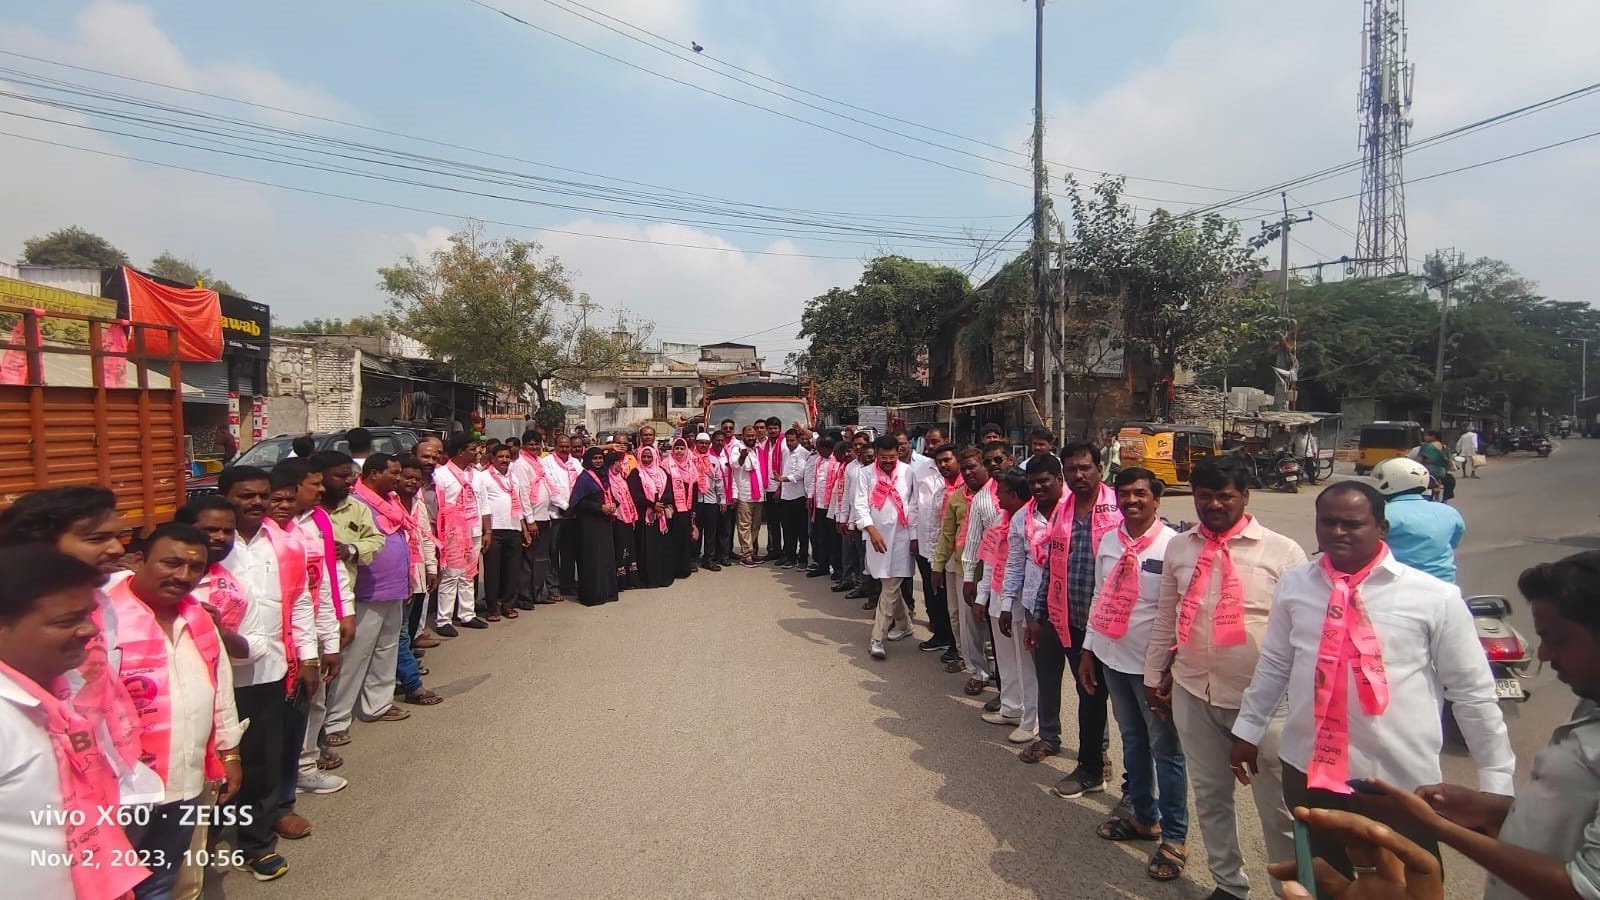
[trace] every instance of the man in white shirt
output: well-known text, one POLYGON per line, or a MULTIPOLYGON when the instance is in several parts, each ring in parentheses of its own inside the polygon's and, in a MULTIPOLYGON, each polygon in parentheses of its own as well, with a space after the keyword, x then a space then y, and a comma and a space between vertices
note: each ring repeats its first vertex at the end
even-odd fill
POLYGON ((1465 477, 1478 478, 1475 458, 1480 451, 1478 432, 1469 424, 1465 431, 1461 434, 1456 443, 1456 454, 1462 457, 1461 467, 1465 477))
POLYGON ((899 641, 912 635, 912 620, 900 591, 900 582, 911 576, 918 547, 919 520, 911 468, 900 461, 899 444, 893 436, 885 436, 874 442, 876 464, 860 474, 861 484, 854 501, 855 524, 867 537, 866 569, 880 584, 877 609, 869 650, 873 658, 886 659, 885 640, 899 641))
POLYGON ((963 594, 972 596, 974 610, 983 610, 989 621, 989 629, 994 643, 999 684, 998 702, 980 716, 991 724, 1013 726, 1008 738, 1011 743, 1026 744, 1034 742, 1038 724, 1037 674, 1024 643, 1025 631, 1020 614, 1013 626, 1013 597, 1023 591, 1025 566, 1031 562, 1024 551, 1014 557, 1013 552, 1027 543, 1016 516, 1026 508, 1032 494, 1024 472, 985 466, 995 491, 976 494, 969 510, 967 541, 963 558, 963 594))
POLYGON ((518 609, 531 610, 537 605, 551 602, 547 582, 550 570, 550 557, 553 529, 550 521, 559 514, 554 495, 557 482, 551 476, 543 458, 543 436, 538 430, 530 429, 523 433, 520 452, 510 467, 524 490, 525 508, 529 511, 531 540, 523 553, 518 602, 518 609))
POLYGON ((741 442, 731 450, 733 461, 732 465, 733 497, 736 504, 737 544, 735 551, 742 565, 749 567, 757 565, 756 552, 762 520, 765 510, 765 482, 763 476, 762 450, 755 425, 745 426, 741 442))
POLYGON ((132 851, 121 829, 97 826, 103 809, 114 813, 119 800, 108 757, 94 749, 88 732, 50 726, 76 710, 58 697, 68 689, 64 675, 88 661, 98 629, 96 587, 103 577, 93 564, 35 546, 0 547, 0 732, 0 829, 0 870, 5 876, 5 896, 35 900, 73 900, 97 886, 97 896, 117 896, 130 890, 149 873, 135 861, 122 867, 106 864, 95 872, 70 863, 91 852, 98 860, 130 859, 132 851), (40 813, 65 808, 73 809, 81 824, 40 813), (61 769, 58 758, 81 763, 81 777, 61 769), (77 783, 99 789, 85 792, 63 790, 77 783), (79 892, 80 879, 94 883, 79 892))
POLYGON ((480 629, 489 627, 476 615, 475 578, 480 569, 482 553, 490 537, 483 527, 482 514, 473 465, 477 454, 477 445, 465 434, 453 435, 446 445, 447 463, 435 470, 434 477, 440 500, 439 530, 441 567, 439 594, 435 622, 436 634, 452 637, 459 633, 452 625, 452 619, 462 627, 480 629), (447 520, 462 521, 466 523, 460 534, 446 530, 447 520))
POLYGON ((810 449, 801 445, 800 429, 790 428, 784 435, 782 463, 778 489, 780 515, 783 519, 780 530, 783 541, 779 564, 781 568, 806 567, 809 563, 809 546, 806 510, 806 476, 814 456, 810 449))
MULTIPOLYGON (((912 467, 915 501, 918 507, 919 530, 917 535, 919 550, 914 562, 921 577, 924 601, 931 621, 949 621, 949 607, 946 599, 943 575, 932 570, 931 559, 937 547, 945 494, 952 484, 940 471, 933 458, 933 452, 943 445, 942 429, 933 426, 926 433, 927 446, 931 448, 927 455, 913 453, 909 435, 905 429, 896 429, 893 434, 897 441, 901 461, 912 467)), ((911 612, 915 611, 911 582, 907 580, 901 584, 902 596, 911 612)))
POLYGON ((519 618, 517 604, 523 549, 532 544, 532 512, 527 503, 527 487, 511 469, 513 452, 508 446, 496 447, 488 467, 476 473, 474 488, 478 497, 482 529, 489 537, 482 561, 485 588, 486 618, 491 622, 519 618))
MULTIPOLYGON (((1283 790, 1287 805, 1355 810, 1380 819, 1437 854, 1437 839, 1406 818, 1390 819, 1383 811, 1365 808, 1348 782, 1372 776, 1409 791, 1441 781, 1442 703, 1449 700, 1468 748, 1479 767, 1480 790, 1511 796, 1515 762, 1489 670, 1470 615, 1456 587, 1398 562, 1386 548, 1383 495, 1366 483, 1341 482, 1323 490, 1316 502, 1316 528, 1321 557, 1282 574, 1255 673, 1234 726, 1233 768, 1241 783, 1248 783, 1258 760, 1257 744, 1286 694, 1290 706, 1278 749, 1283 765, 1283 790), (1332 691, 1318 691, 1317 684, 1332 684, 1332 691)), ((1313 851, 1349 877, 1354 875, 1342 847, 1313 837, 1313 851)))
POLYGON ((1186 841, 1188 821, 1185 761, 1177 733, 1170 719, 1156 716, 1145 701, 1143 686, 1145 657, 1159 600, 1163 561, 1168 545, 1175 533, 1158 516, 1163 485, 1149 470, 1135 467, 1121 470, 1114 480, 1118 505, 1123 517, 1120 529, 1101 538, 1096 555, 1096 588, 1077 674, 1087 691, 1103 673, 1121 738, 1130 816, 1101 823, 1096 834, 1107 841, 1154 837, 1160 842, 1147 865, 1147 875, 1162 882, 1177 879, 1187 861, 1186 841))
POLYGON ((107 592, 118 611, 122 633, 119 675, 140 700, 141 755, 149 760, 166 787, 163 801, 149 810, 148 820, 127 826, 128 838, 152 874, 136 888, 136 896, 163 897, 173 891, 197 824, 196 807, 210 804, 201 799, 209 781, 224 780, 219 802, 226 802, 243 782, 238 747, 243 731, 235 710, 231 666, 221 638, 221 619, 204 609, 191 593, 208 568, 207 536, 192 525, 175 522, 158 527, 148 539, 142 563, 125 577, 112 580, 107 592))
POLYGON ((848 538, 848 515, 845 501, 850 480, 845 471, 853 460, 851 442, 839 432, 831 434, 832 444, 831 459, 827 460, 826 470, 819 475, 818 504, 824 511, 823 528, 831 532, 826 539, 829 549, 829 557, 832 574, 830 589, 834 592, 849 591, 853 585, 849 562, 854 550, 848 538))
POLYGON ((284 572, 278 546, 264 524, 271 480, 264 470, 238 466, 219 475, 218 490, 236 509, 237 534, 232 551, 220 562, 247 597, 244 614, 237 631, 248 643, 248 656, 232 659, 236 709, 240 719, 250 723, 239 746, 245 780, 232 802, 239 817, 238 848, 244 855, 245 866, 257 880, 273 880, 287 874, 287 861, 276 851, 279 798, 287 740, 285 736, 291 690, 305 694, 321 675, 313 602, 302 570, 298 577, 298 590, 292 597, 284 593, 284 584, 297 581, 293 573, 284 572), (299 665, 296 685, 285 684, 289 673, 283 607, 290 606, 291 635, 299 665))
POLYGON ((582 471, 581 458, 572 455, 572 444, 570 436, 558 432, 552 440, 552 453, 543 459, 550 479, 552 512, 551 569, 547 581, 547 595, 558 599, 577 595, 578 540, 578 529, 570 520, 574 512, 568 507, 572 489, 582 471))
MULTIPOLYGON (((855 513, 856 500, 862 491, 863 476, 870 477, 870 470, 875 464, 875 451, 871 441, 861 432, 852 437, 852 448, 856 458, 846 468, 845 478, 847 485, 844 498, 845 520, 847 524, 845 540, 854 545, 853 556, 855 580, 851 590, 845 594, 845 599, 864 599, 862 609, 867 610, 875 609, 879 601, 877 582, 865 568, 866 546, 865 534, 856 526, 855 513)), ((846 559, 852 559, 852 553, 846 553, 846 559)))

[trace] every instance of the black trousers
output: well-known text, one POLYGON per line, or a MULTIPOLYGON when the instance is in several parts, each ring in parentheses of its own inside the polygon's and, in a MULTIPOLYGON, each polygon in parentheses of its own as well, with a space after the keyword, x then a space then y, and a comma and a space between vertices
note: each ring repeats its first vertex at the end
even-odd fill
POLYGON ((720 506, 714 503, 696 503, 697 522, 700 534, 700 541, 696 551, 701 565, 705 566, 715 562, 723 562, 727 559, 722 555, 721 546, 722 521, 724 514, 720 506))
POLYGON ((1071 677, 1078 693, 1078 746, 1079 764, 1088 776, 1103 776, 1108 737, 1107 728, 1109 693, 1102 669, 1097 679, 1097 691, 1093 694, 1086 694, 1075 676, 1085 635, 1083 630, 1069 628, 1072 648, 1064 648, 1054 626, 1046 619, 1042 624, 1034 657, 1039 693, 1039 718, 1040 738, 1057 746, 1061 744, 1061 699, 1064 677, 1071 677), (1097 754, 1090 748, 1101 748, 1097 754))
MULTIPOLYGON (((943 591, 942 577, 939 583, 935 586, 930 561, 920 555, 914 555, 914 559, 917 565, 922 581, 924 598, 931 601, 935 591, 942 595, 943 591)), ((915 613, 912 578, 903 578, 900 584, 900 593, 910 612, 915 613)), ((945 617, 947 629, 948 627, 948 612, 945 617)), ((930 623, 930 628, 936 627, 930 623)))
POLYGON ((537 522, 538 532, 531 544, 523 549, 521 556, 521 576, 518 599, 527 602, 540 602, 548 599, 549 591, 547 580, 552 569, 551 563, 554 529, 550 520, 537 522))
POLYGON ((719 509, 720 516, 718 552, 718 556, 721 562, 726 563, 734 558, 734 536, 736 528, 736 505, 731 502, 726 510, 719 509))
POLYGON ((778 492, 774 492, 767 495, 764 501, 763 515, 765 520, 767 535, 766 551, 765 555, 769 558, 774 558, 781 555, 784 544, 784 524, 782 520, 781 503, 778 492))
MULTIPOLYGON (((1321 789, 1309 789, 1307 774, 1286 763, 1282 763, 1282 776, 1284 799, 1289 809, 1299 806, 1354 812, 1384 823, 1437 857, 1441 856, 1437 839, 1404 820, 1384 816, 1364 802, 1360 794, 1344 795, 1321 789)), ((1320 857, 1347 877, 1354 878, 1354 869, 1341 842, 1323 836, 1313 828, 1309 834, 1313 856, 1320 857)))
POLYGON ((520 582, 521 560, 523 549, 521 530, 497 529, 491 532, 490 543, 484 554, 482 565, 484 573, 485 602, 490 613, 496 613, 515 603, 520 582))
POLYGON ((817 509, 811 513, 811 557, 813 567, 823 572, 838 571, 839 566, 838 535, 832 520, 827 518, 826 509, 817 509))
POLYGON ((803 496, 799 498, 779 501, 783 542, 782 547, 783 558, 805 564, 809 558, 809 527, 807 519, 806 500, 803 496))
POLYGON ((566 519, 552 520, 552 524, 556 526, 554 537, 556 551, 553 558, 553 568, 551 577, 546 581, 562 594, 570 596, 577 596, 579 556, 579 530, 575 519, 566 519))
POLYGON ((953 649, 957 645, 951 624, 950 613, 950 602, 961 603, 961 599, 948 597, 944 578, 941 573, 932 572, 931 561, 918 555, 917 561, 923 580, 925 600, 930 629, 935 639, 949 643, 953 649))
POLYGON ((279 795, 283 773, 284 733, 288 703, 283 680, 236 688, 234 694, 239 719, 250 721, 239 746, 243 779, 240 789, 228 805, 237 811, 239 849, 251 860, 275 852, 277 837, 274 827, 279 817, 279 795))

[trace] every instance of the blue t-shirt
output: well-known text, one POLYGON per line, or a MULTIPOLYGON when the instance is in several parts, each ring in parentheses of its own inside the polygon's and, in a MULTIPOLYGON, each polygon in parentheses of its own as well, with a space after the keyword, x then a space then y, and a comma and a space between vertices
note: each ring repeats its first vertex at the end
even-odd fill
POLYGON ((1447 504, 1427 501, 1419 493, 1390 497, 1384 510, 1389 524, 1388 543, 1393 554, 1400 562, 1451 583, 1457 579, 1454 552, 1465 532, 1464 521, 1458 511, 1447 504))

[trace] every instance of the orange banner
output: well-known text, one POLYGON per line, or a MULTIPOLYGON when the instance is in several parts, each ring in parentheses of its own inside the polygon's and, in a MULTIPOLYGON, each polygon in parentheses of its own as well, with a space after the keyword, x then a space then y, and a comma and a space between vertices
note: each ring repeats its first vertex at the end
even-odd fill
MULTIPOLYGON (((217 292, 198 288, 174 288, 156 282, 128 267, 123 267, 128 303, 128 317, 131 322, 173 326, 178 329, 178 357, 184 362, 213 362, 221 360, 223 346, 219 296, 217 292)), ((147 351, 161 356, 168 352, 166 334, 151 331, 146 336, 147 351)))

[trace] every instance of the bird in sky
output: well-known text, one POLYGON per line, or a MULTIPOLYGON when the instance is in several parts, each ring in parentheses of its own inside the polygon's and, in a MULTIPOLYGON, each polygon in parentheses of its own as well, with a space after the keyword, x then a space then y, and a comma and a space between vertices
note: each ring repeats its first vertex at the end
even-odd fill
POLYGON ((701 53, 704 49, 704 47, 696 42, 691 41, 690 47, 693 51, 697 53, 701 53))

